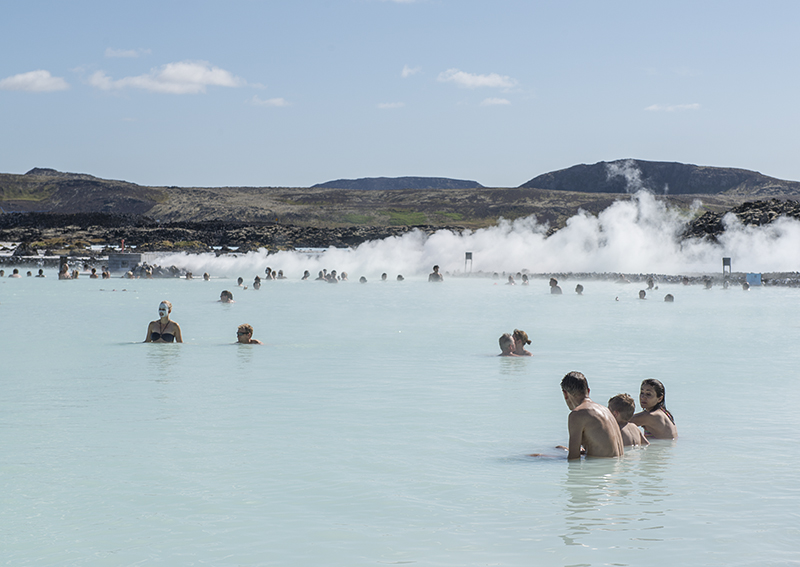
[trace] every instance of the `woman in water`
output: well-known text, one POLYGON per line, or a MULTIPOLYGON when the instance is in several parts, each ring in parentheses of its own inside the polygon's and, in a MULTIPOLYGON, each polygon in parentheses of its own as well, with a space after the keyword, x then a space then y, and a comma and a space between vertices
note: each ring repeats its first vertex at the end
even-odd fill
POLYGON ((169 314, 171 313, 172 305, 169 301, 164 300, 160 303, 158 311, 160 319, 150 322, 147 331, 145 342, 150 343, 169 343, 174 342, 183 343, 180 326, 169 318, 169 314))
POLYGON ((643 410, 632 417, 631 422, 644 428, 645 436, 654 439, 675 439, 678 435, 673 416, 667 409, 665 403, 665 388, 659 380, 653 379, 645 379, 642 383, 640 389, 640 404, 643 410))
POLYGON ((524 348, 526 345, 530 345, 531 341, 528 337, 527 333, 519 329, 515 329, 512 336, 514 340, 515 344, 514 354, 521 356, 532 356, 532 353, 524 348))

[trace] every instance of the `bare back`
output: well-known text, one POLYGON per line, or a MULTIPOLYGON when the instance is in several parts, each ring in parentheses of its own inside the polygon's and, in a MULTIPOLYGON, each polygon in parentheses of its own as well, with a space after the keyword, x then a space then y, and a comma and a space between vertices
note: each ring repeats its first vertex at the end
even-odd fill
POLYGON ((636 425, 629 421, 625 426, 621 426, 620 430, 622 438, 623 444, 625 447, 642 445, 644 446, 649 445, 649 442, 640 429, 636 425))
POLYGON ((663 410, 659 409, 652 412, 645 410, 634 415, 630 422, 644 428, 646 436, 656 439, 674 439, 678 436, 676 426, 663 410))
POLYGON ((580 458, 580 446, 584 446, 586 457, 617 457, 623 454, 623 444, 619 426, 609 409, 594 402, 587 397, 569 413, 568 425, 570 437, 568 459, 575 459, 580 458))

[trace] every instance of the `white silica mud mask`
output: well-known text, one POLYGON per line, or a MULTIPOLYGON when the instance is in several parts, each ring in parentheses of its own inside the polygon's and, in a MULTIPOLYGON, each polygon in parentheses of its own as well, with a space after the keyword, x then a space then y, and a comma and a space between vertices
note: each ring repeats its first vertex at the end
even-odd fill
POLYGON ((169 311, 167 304, 161 303, 159 306, 158 312, 160 317, 164 317, 168 315, 169 311))

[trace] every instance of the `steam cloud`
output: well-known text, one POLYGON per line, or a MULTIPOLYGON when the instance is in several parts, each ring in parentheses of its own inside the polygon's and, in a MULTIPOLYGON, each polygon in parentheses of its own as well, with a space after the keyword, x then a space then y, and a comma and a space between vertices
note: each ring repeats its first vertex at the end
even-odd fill
POLYGON ((323 268, 347 272, 352 280, 364 275, 369 279, 377 278, 382 272, 412 276, 425 276, 436 263, 446 272, 464 272, 465 252, 473 252, 473 271, 498 272, 514 272, 524 270, 534 273, 559 272, 609 272, 677 274, 722 272, 722 257, 731 257, 734 271, 749 272, 796 271, 800 265, 800 222, 784 217, 764 227, 745 227, 731 213, 724 218, 725 231, 717 244, 698 239, 680 240, 679 236, 687 219, 681 211, 669 208, 646 191, 639 191, 628 201, 617 201, 596 217, 582 211, 568 220, 564 228, 546 238, 547 225, 539 224, 533 216, 513 221, 501 220, 496 226, 460 234, 442 230, 428 236, 416 230, 403 236, 364 243, 354 249, 332 249, 318 256, 297 252, 252 252, 236 257, 229 256, 172 254, 160 257, 156 263, 166 266, 174 265, 198 274, 207 271, 213 275, 248 276, 263 274, 266 266, 282 270, 291 279, 298 279, 308 269, 314 277, 323 268))

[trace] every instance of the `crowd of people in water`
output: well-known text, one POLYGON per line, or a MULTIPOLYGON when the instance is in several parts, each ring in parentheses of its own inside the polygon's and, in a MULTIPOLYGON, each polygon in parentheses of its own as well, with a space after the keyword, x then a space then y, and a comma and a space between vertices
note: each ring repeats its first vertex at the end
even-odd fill
MULTIPOLYGON (((557 446, 568 451, 568 459, 576 459, 583 455, 590 457, 617 457, 623 455, 624 447, 648 445, 650 439, 676 439, 677 433, 674 417, 666 408, 664 385, 656 379, 647 379, 642 382, 639 395, 641 411, 635 414, 635 402, 629 394, 619 394, 609 399, 607 408, 589 399, 589 387, 585 376, 579 372, 570 372, 562 379, 561 386, 563 395, 570 412, 568 423, 569 435, 569 446, 557 446)), ((183 343, 180 325, 170 318, 172 303, 164 299, 158 306, 159 317, 148 324, 145 343, 183 343)), ((504 333, 499 337, 500 357, 529 357, 533 354, 524 348, 532 343, 526 331, 516 329, 511 333, 504 333)), ((238 326, 236 334, 236 344, 263 345, 263 341, 253 338, 254 330, 252 325, 245 323, 238 326)), ((324 269, 319 271, 315 281, 336 283, 349 281, 347 273, 324 269)), ((282 270, 277 271, 267 266, 264 277, 256 275, 252 285, 257 290, 264 281, 287 279, 282 270)), ((75 279, 79 277, 78 269, 71 270, 65 261, 59 268, 58 279, 75 279)), ((111 277, 107 267, 102 265, 100 275, 95 268, 86 264, 84 268, 92 279, 99 278, 107 279, 111 277)), ((647 278, 647 289, 639 290, 639 300, 646 300, 648 291, 659 290, 653 278, 647 278)), ((428 277, 429 282, 440 283, 445 280, 436 264, 428 277)), ((549 279, 550 293, 554 295, 564 294, 555 277, 549 279)), ((234 303, 233 292, 223 289, 218 300, 222 303, 234 303)), ((584 290, 583 284, 576 284, 575 293, 582 296, 584 290)), ((18 267, 7 277, 22 278, 18 267)), ((521 275, 521 285, 529 285, 530 281, 527 275, 521 275)), ((306 269, 301 280, 311 280, 311 273, 306 269)), ((509 274, 507 285, 517 285, 514 277, 509 274)), ((243 278, 238 277, 237 286, 246 289, 243 278)), ((673 294, 666 294, 664 301, 674 302, 673 294)), ((43 269, 39 269, 36 277, 45 277, 43 269)), ((193 279, 192 272, 186 272, 185 279, 193 279)), ((206 271, 202 279, 209 281, 211 277, 206 271)), ((381 280, 386 281, 389 275, 382 273, 381 280)), ((0 269, 0 277, 5 277, 5 271, 0 269)), ((130 270, 124 277, 134 277, 130 270)), ((397 281, 403 281, 404 277, 398 274, 397 281)), ((709 279, 705 284, 706 289, 711 287, 709 279)), ((366 284, 366 278, 362 276, 359 281, 366 284)), ((146 267, 143 273, 153 275, 146 267)), ((34 277, 29 270, 25 276, 34 277)), ((746 291, 749 287, 746 282, 743 287, 746 291)))

